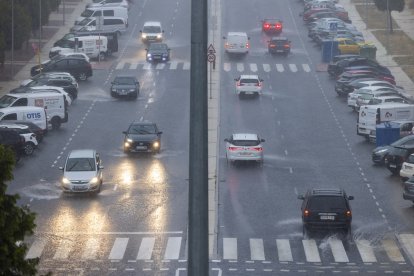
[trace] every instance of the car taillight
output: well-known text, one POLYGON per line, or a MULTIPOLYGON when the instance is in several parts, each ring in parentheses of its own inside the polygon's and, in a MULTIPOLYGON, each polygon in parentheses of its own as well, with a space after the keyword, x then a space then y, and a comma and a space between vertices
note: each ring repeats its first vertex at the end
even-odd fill
POLYGON ((304 217, 309 217, 310 215, 310 211, 306 209, 305 209, 303 213, 304 217))
POLYGON ((260 152, 264 150, 263 149, 262 147, 253 147, 249 149, 255 151, 256 151, 260 152))
POLYGON ((278 24, 275 25, 275 28, 279 30, 280 29, 282 28, 282 25, 278 23, 278 24))
POLYGON ((349 210, 345 212, 346 217, 352 217, 352 214, 350 210, 349 210))
POLYGON ((238 82, 237 80, 236 85, 237 86, 241 86, 242 85, 239 80, 238 82))
POLYGON ((246 48, 249 49, 250 47, 249 43, 246 43, 246 48))
POLYGON ((257 82, 255 86, 261 87, 262 85, 259 81, 258 84, 257 82))
POLYGON ((285 44, 284 47, 286 48, 290 48, 290 45, 289 44, 285 44))
POLYGON ((229 48, 229 43, 225 43, 225 48, 229 48))
POLYGON ((270 28, 270 24, 266 23, 263 25, 263 28, 268 29, 270 28))
POLYGON ((235 147, 229 147, 229 149, 228 147, 229 151, 236 151, 240 149, 241 148, 235 147))

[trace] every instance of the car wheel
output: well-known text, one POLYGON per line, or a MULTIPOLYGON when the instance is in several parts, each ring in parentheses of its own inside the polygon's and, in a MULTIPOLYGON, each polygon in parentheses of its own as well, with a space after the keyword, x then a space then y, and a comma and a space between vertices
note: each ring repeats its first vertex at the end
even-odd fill
POLYGON ((80 73, 78 75, 78 79, 82 81, 86 81, 88 77, 85 72, 80 73))
POLYGON ((28 156, 33 154, 35 147, 35 145, 31 142, 26 142, 24 147, 24 151, 25 155, 27 155, 28 156))
POLYGON ((138 96, 138 94, 136 91, 133 95, 132 93, 131 99, 136 100, 138 96))
POLYGON ((51 121, 52 129, 55 129, 53 130, 59 129, 61 125, 61 121, 59 117, 53 117, 51 121))
POLYGON ((394 175, 399 175, 399 170, 395 169, 390 169, 391 173, 394 175))
POLYGON ((111 90, 111 96, 114 98, 116 98, 117 95, 113 92, 111 90))

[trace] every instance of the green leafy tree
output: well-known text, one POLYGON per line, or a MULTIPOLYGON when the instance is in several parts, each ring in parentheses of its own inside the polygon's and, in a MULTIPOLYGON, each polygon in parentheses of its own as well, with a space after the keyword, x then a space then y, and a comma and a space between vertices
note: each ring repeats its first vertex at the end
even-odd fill
POLYGON ((402 12, 404 10, 405 4, 405 0, 374 0, 374 2, 378 10, 387 12, 387 20, 389 28, 390 33, 394 32, 393 31, 392 18, 391 12, 394 11, 402 12))
POLYGON ((14 153, 11 149, 6 148, 0 144, 0 275, 8 275, 12 276, 16 275, 36 275, 37 271, 36 267, 39 261, 38 259, 25 259, 27 247, 23 241, 26 235, 32 235, 35 227, 35 213, 31 212, 26 206, 22 207, 17 205, 18 195, 10 195, 6 194, 7 186, 6 182, 13 179, 13 170, 15 162, 14 153))

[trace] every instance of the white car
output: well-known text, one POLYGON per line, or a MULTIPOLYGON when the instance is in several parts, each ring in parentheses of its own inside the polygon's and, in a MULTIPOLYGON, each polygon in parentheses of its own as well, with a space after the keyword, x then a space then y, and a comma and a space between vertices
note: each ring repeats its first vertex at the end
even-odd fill
POLYGON ((265 140, 259 138, 257 134, 243 133, 236 133, 231 135, 231 137, 224 140, 226 143, 226 159, 231 162, 236 161, 254 161, 263 162, 263 149, 262 142, 265 142, 265 140))
POLYGON ((35 149, 38 145, 38 140, 36 139, 36 135, 30 130, 28 126, 19 124, 0 124, 0 128, 6 128, 15 129, 19 134, 21 136, 25 139, 24 151, 25 155, 32 155, 35 149))
POLYGON ((146 22, 145 22, 142 30, 140 30, 141 36, 141 38, 144 43, 153 42, 162 42, 164 30, 163 30, 160 22, 156 21, 148 21, 146 22))
POLYGON ((248 37, 247 33, 243 32, 228 32, 227 36, 224 36, 223 39, 225 39, 225 45, 224 43, 225 52, 229 54, 246 54, 249 52, 250 46, 250 42, 249 44, 250 37, 248 37))
POLYGON ((69 80, 77 87, 75 88, 79 88, 78 82, 77 82, 76 78, 71 75, 70 73, 64 72, 43 72, 43 73, 36 75, 36 76, 29 79, 23 80, 20 85, 22 86, 26 86, 27 85, 31 82, 36 80, 40 78, 61 79, 69 80))
POLYGON ((261 94, 262 92, 262 85, 263 79, 262 79, 257 75, 242 75, 235 79, 234 79, 236 83, 235 84, 235 93, 241 97, 241 96, 246 95, 253 95, 257 96, 261 94))
POLYGON ((404 179, 402 180, 406 180, 414 175, 414 154, 411 154, 407 159, 402 165, 400 172, 400 176, 404 179))
POLYGON ((348 106, 355 110, 357 110, 358 105, 357 104, 357 100, 360 95, 365 94, 369 94, 374 93, 378 91, 383 91, 392 92, 396 95, 400 94, 399 93, 399 90, 394 89, 387 86, 368 86, 370 87, 366 87, 360 88, 348 94, 347 98, 347 102, 348 106))
POLYGON ((99 155, 94 149, 80 149, 78 150, 72 150, 67 157, 64 167, 59 167, 59 169, 63 171, 63 176, 61 182, 61 186, 64 192, 80 193, 81 192, 89 192, 100 193, 103 182, 103 175, 102 170, 104 169, 99 155))
POLYGON ((357 109, 359 110, 360 106, 365 105, 379 105, 389 103, 402 103, 409 104, 409 102, 403 98, 399 96, 395 95, 378 96, 376 95, 361 95, 358 99, 357 101, 358 107, 357 109))

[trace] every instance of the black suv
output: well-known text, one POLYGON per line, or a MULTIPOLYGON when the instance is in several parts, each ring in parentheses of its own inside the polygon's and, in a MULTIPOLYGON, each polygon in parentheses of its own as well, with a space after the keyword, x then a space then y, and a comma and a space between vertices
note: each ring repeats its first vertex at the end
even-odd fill
POLYGON ((134 99, 137 99, 139 93, 140 87, 140 85, 136 77, 132 76, 116 76, 114 80, 111 83, 111 96, 114 97, 126 97, 134 99))
POLYGON ((3 145, 13 150, 15 157, 16 162, 20 160, 20 157, 24 154, 25 144, 25 138, 20 135, 15 129, 1 128, 0 129, 0 145, 3 145))
POLYGON ((161 136, 162 132, 160 131, 155 123, 147 122, 132 122, 127 131, 122 132, 125 134, 124 140, 124 144, 123 148, 125 153, 138 152, 146 152, 159 153, 161 146, 161 136))
POLYGON ((391 149, 389 153, 385 158, 385 164, 388 170, 394 175, 399 175, 399 173, 402 167, 402 165, 409 156, 410 154, 414 153, 414 145, 407 145, 403 146, 393 146, 391 149))
POLYGON ((164 62, 169 61, 170 57, 170 48, 168 48, 167 44, 163 43, 151 43, 147 49, 146 60, 149 62, 156 62, 154 61, 164 62))
POLYGON ((268 42, 268 50, 270 54, 275 54, 280 53, 285 55, 286 56, 290 53, 291 45, 291 41, 286 37, 272 37, 268 42))
POLYGON ((325 189, 309 189, 305 195, 299 195, 298 199, 304 200, 301 207, 304 236, 308 234, 311 229, 343 229, 347 234, 351 233, 352 214, 349 200, 353 200, 354 196, 347 196, 343 189, 335 188, 325 189))
POLYGON ((60 57, 62 58, 57 58, 41 64, 31 67, 31 75, 32 77, 42 72, 49 72, 53 71, 58 72, 67 72, 74 76, 77 79, 81 80, 85 80, 93 75, 92 71, 92 67, 90 63, 83 58, 71 57, 60 57))

